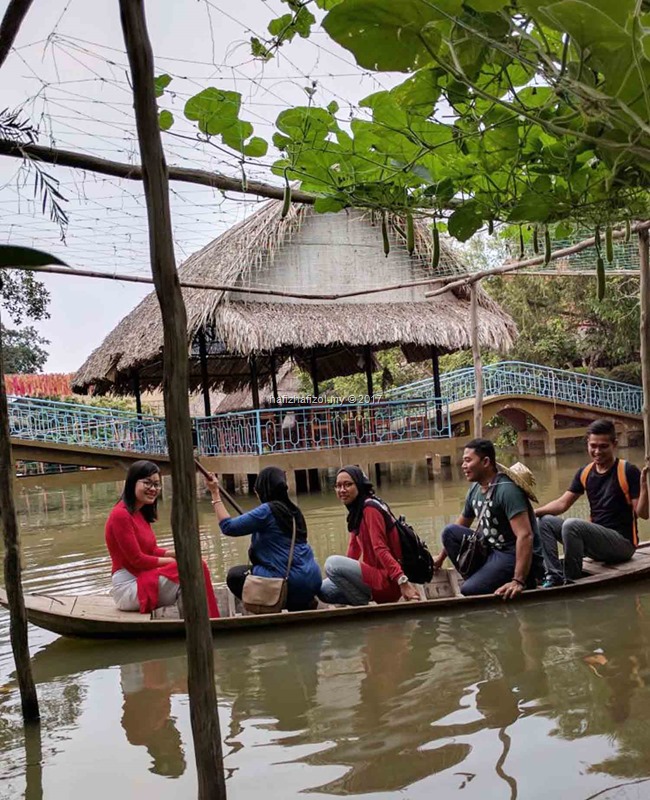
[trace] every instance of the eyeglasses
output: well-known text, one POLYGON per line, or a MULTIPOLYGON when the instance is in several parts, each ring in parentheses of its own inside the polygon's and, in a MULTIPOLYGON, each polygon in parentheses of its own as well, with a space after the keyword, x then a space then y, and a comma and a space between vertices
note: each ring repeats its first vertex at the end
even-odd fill
POLYGON ((156 482, 146 479, 142 479, 138 482, 142 483, 146 490, 154 490, 159 491, 162 489, 162 485, 160 482, 156 482))
POLYGON ((339 483, 335 484, 335 491, 346 490, 347 490, 354 486, 354 482, 347 482, 343 483, 339 483))

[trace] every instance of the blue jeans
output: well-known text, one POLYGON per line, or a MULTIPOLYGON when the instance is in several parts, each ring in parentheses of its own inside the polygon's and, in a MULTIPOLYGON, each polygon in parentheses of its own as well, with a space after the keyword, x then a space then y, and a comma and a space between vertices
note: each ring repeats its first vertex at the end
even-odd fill
POLYGON ((358 560, 338 555, 327 557, 324 568, 327 577, 322 583, 319 597, 323 602, 335 604, 356 605, 367 605, 371 598, 371 588, 363 582, 361 566, 358 560))
MULTIPOLYGON (((461 588, 461 593, 465 596, 490 594, 503 585, 513 579, 514 575, 516 556, 514 547, 507 550, 498 550, 490 547, 488 557, 484 565, 465 580, 461 588)), ((470 529, 452 523, 444 528, 442 534, 442 544, 453 564, 457 566, 458 555, 464 536, 470 533, 470 529)))

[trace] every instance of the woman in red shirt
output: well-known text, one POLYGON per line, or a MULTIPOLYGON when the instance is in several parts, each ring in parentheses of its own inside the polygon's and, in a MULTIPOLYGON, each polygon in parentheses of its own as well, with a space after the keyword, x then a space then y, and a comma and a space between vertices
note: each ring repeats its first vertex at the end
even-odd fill
POLYGON ((326 578, 323 582, 319 597, 325 602, 338 604, 365 605, 372 599, 378 603, 395 602, 402 597, 406 600, 419 600, 418 591, 408 580, 401 567, 402 554, 398 531, 387 508, 375 494, 372 483, 358 466, 345 466, 338 471, 335 484, 337 496, 347 509, 347 525, 350 536, 347 556, 330 556, 325 563, 326 578))
MULTIPOLYGON (((109 515, 105 529, 105 539, 112 562, 112 595, 119 610, 147 613, 158 607, 173 605, 178 601, 180 592, 177 562, 174 551, 159 547, 151 525, 157 518, 157 499, 162 486, 159 468, 152 461, 136 461, 128 471, 122 496, 109 515)), ((207 565, 203 561, 203 568, 209 613, 210 617, 218 617, 219 613, 207 565)))

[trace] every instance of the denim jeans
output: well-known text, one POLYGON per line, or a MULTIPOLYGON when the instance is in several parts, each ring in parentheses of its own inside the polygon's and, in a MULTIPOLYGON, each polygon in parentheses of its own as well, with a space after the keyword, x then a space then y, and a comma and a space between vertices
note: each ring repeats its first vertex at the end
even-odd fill
POLYGON ((361 566, 359 561, 343 556, 335 555, 327 558, 324 569, 327 577, 322 583, 319 597, 323 602, 335 604, 357 605, 367 605, 372 596, 370 587, 363 582, 361 566))
MULTIPOLYGON (((461 592, 464 596, 490 594, 501 586, 513 579, 514 575, 516 556, 515 548, 500 550, 490 547, 488 557, 484 565, 465 580, 461 588, 461 592)), ((456 567, 459 552, 463 538, 472 531, 468 528, 454 524, 444 527, 442 534, 442 544, 452 562, 456 567)))
POLYGON ((563 579, 576 580, 582 576, 582 559, 586 556, 605 563, 621 563, 629 560, 635 552, 635 546, 618 532, 600 525, 576 518, 564 519, 546 514, 540 520, 539 525, 547 577, 559 582, 563 579), (558 542, 562 542, 564 547, 564 572, 558 554, 558 542))

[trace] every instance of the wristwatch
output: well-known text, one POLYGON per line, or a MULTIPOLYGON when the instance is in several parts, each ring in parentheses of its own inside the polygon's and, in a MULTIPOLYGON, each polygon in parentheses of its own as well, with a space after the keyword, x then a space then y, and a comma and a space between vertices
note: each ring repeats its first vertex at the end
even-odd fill
POLYGON ((408 577, 404 574, 403 574, 398 578, 397 582, 398 586, 400 586, 408 582, 410 582, 409 581, 408 577))

